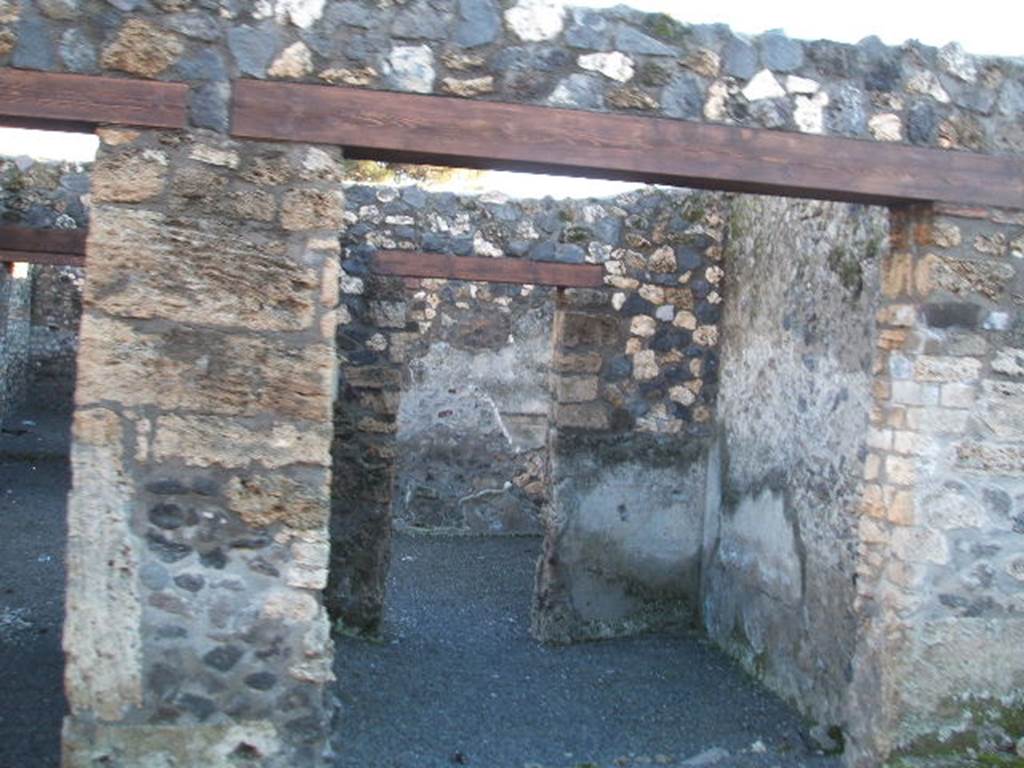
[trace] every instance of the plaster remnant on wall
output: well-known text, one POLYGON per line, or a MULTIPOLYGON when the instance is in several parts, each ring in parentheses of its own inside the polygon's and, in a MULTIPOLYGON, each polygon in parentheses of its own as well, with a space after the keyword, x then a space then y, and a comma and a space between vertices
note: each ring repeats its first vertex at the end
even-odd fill
POLYGON ((142 705, 142 667, 141 600, 137 581, 140 556, 130 530, 135 488, 120 460, 123 424, 114 412, 100 408, 76 411, 72 463, 75 486, 69 498, 67 618, 62 642, 68 658, 65 674, 67 695, 73 715, 118 721, 132 708, 142 705))

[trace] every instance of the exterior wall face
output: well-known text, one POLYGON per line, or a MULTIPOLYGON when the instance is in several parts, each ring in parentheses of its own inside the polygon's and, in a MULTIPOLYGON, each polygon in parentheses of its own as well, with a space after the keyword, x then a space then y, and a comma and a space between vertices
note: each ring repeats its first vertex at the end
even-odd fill
POLYGON ((1024 131, 1018 118, 1024 106, 1024 67, 1019 60, 975 58, 953 44, 939 50, 913 43, 890 49, 873 37, 857 45, 791 40, 775 32, 752 39, 733 34, 723 25, 686 26, 668 18, 619 8, 596 11, 528 0, 439 0, 375 5, 357 0, 293 0, 182 9, 182 3, 112 4, 97 0, 61 4, 4 0, 0 5, 0 65, 42 70, 133 75, 194 83, 190 109, 195 126, 226 130, 230 77, 266 78, 521 102, 872 139, 985 152, 1024 153, 1024 131))
POLYGON ((773 688, 819 723, 841 724, 857 632, 854 612, 858 509, 864 462, 864 439, 871 402, 873 342, 881 257, 888 240, 884 209, 748 196, 735 197, 729 213, 726 264, 729 298, 724 315, 719 400, 720 443, 712 458, 702 591, 703 620, 709 635, 773 688))
POLYGON ((31 273, 24 264, 10 266, 0 263, 0 425, 4 424, 5 420, 23 401, 28 386, 30 341, 30 301, 32 286, 31 273))
POLYGON ((335 150, 228 142, 214 135, 108 130, 93 174, 93 211, 72 448, 74 486, 69 502, 66 689, 71 711, 64 731, 65 766, 133 766, 160 760, 181 765, 317 765, 324 743, 327 713, 323 688, 332 677, 329 631, 319 595, 326 582, 330 419, 334 380, 334 307, 337 301, 337 231, 343 222, 342 192, 325 177, 339 159, 335 150))
POLYGON ((867 752, 855 752, 850 763, 873 766, 871 751, 932 752, 972 743, 987 750, 1021 738, 1024 680, 1020 651, 1024 642, 1021 501, 1024 488, 1024 428, 1020 420, 1023 334, 1020 317, 1024 217, 1018 212, 940 209, 933 220, 926 212, 896 219, 893 250, 884 264, 872 418, 859 534, 858 609, 861 622, 850 718, 867 752))

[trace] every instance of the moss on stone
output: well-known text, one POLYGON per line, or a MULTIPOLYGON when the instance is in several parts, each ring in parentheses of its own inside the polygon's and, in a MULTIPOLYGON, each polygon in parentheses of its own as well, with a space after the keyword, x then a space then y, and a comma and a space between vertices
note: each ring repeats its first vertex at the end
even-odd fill
POLYGON ((859 297, 863 288, 863 269, 858 259, 841 246, 836 246, 831 250, 828 260, 828 266, 838 276, 840 283, 849 293, 854 300, 859 297))
POLYGON ((975 699, 966 701, 951 699, 944 702, 943 710, 969 715, 970 728, 944 739, 932 734, 920 737, 901 749, 887 764, 885 768, 943 768, 947 765, 968 768, 988 768, 996 766, 1003 768, 1024 768, 1024 759, 1012 754, 992 751, 991 735, 998 734, 1012 742, 1024 737, 1024 703, 1007 704, 1001 701, 989 699, 975 699))
POLYGON ((686 25, 665 14, 660 13, 647 16, 644 23, 646 30, 656 37, 675 43, 683 42, 689 33, 689 29, 686 25))

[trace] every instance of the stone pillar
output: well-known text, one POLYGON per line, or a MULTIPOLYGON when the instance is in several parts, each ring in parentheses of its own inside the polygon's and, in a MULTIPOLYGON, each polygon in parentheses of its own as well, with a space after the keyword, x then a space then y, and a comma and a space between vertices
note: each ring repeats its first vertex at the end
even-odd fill
POLYGON ((370 275, 369 258, 373 250, 363 247, 346 247, 340 282, 342 296, 337 329, 339 364, 338 397, 334 413, 333 476, 331 499, 331 561, 327 605, 335 630, 375 636, 378 632, 383 614, 386 580, 390 562, 391 528, 391 502, 395 472, 395 434, 401 382, 402 338, 408 319, 402 279, 370 275))
POLYGON ((321 593, 327 581, 329 487, 338 237, 344 218, 337 150, 226 141, 217 135, 104 129, 92 183, 93 203, 73 431, 73 488, 69 501, 67 616, 65 625, 66 689, 70 710, 64 729, 64 766, 205 765, 315 766, 321 764, 329 715, 324 688, 332 679, 332 651, 321 593))
POLYGON ((706 456, 711 436, 717 377, 723 219, 718 196, 696 193, 687 199, 644 199, 643 212, 625 219, 624 248, 594 250, 604 258, 606 290, 563 290, 556 309, 552 362, 554 402, 550 448, 552 500, 546 515, 544 547, 538 570, 531 632, 541 640, 563 642, 631 634, 653 629, 693 626, 697 613, 705 495, 706 456))
POLYGON ((852 742, 846 758, 850 766, 874 766, 888 755, 951 751, 969 744, 981 751, 1003 749, 1024 735, 1024 618, 1024 327, 1020 313, 1024 215, 1019 212, 944 208, 895 211, 892 250, 883 268, 872 418, 861 515, 857 611, 860 626, 848 718, 852 742))
POLYGON ((25 394, 29 377, 30 337, 30 321, 32 274, 27 263, 6 264, 0 262, 0 426, 6 417, 20 406, 25 394))

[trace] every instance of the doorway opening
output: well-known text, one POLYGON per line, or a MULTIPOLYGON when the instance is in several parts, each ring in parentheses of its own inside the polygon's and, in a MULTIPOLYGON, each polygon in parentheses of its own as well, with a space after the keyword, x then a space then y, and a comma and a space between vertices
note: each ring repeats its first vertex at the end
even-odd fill
POLYGON ((331 579, 327 592, 338 636, 336 669, 342 706, 336 731, 339 765, 363 765, 384 754, 390 765, 499 764, 635 765, 699 760, 747 765, 835 761, 845 648, 815 643, 830 630, 770 615, 775 608, 798 615, 809 600, 821 618, 849 610, 847 589, 819 611, 829 589, 850 583, 855 497, 861 481, 864 448, 853 440, 824 459, 819 420, 866 428, 878 259, 885 246, 885 215, 878 209, 639 186, 594 195, 594 182, 573 182, 583 195, 559 199, 486 188, 487 174, 467 173, 484 191, 451 190, 460 172, 434 171, 410 182, 399 167, 357 165, 346 186, 347 226, 342 236, 331 579), (377 274, 375 257, 392 251, 602 266, 600 286, 564 288, 377 274), (797 414, 793 457, 762 462, 779 439, 766 426, 797 414), (792 703, 807 695, 799 712, 749 680, 708 642, 705 633, 792 703), (781 392, 762 416, 747 414, 750 381, 772 382, 781 392), (728 321, 730 263, 749 281, 728 321), (810 506, 804 487, 824 482, 826 471, 838 490, 810 506), (832 318, 853 314, 863 335, 833 335, 832 318), (782 500, 751 513, 761 483, 782 500), (827 671, 787 667, 794 650, 827 671), (826 562, 816 558, 833 533, 841 553, 826 562), (795 280, 812 290, 798 302, 783 289, 795 280), (829 320, 815 318, 817 300, 829 305, 829 320), (726 355, 739 374, 725 380, 726 355), (702 700, 713 677, 717 699, 702 700), (778 342, 778 361, 763 357, 778 342), (785 464, 801 465, 790 479, 785 464))
POLYGON ((61 719, 66 711, 62 680, 61 628, 64 610, 66 520, 65 503, 70 484, 69 440, 84 270, 59 253, 17 251, 25 242, 9 233, 73 235, 87 226, 89 178, 97 143, 92 135, 0 128, 0 489, 0 556, 7 565, 0 579, 0 690, 0 764, 57 765, 61 719))

